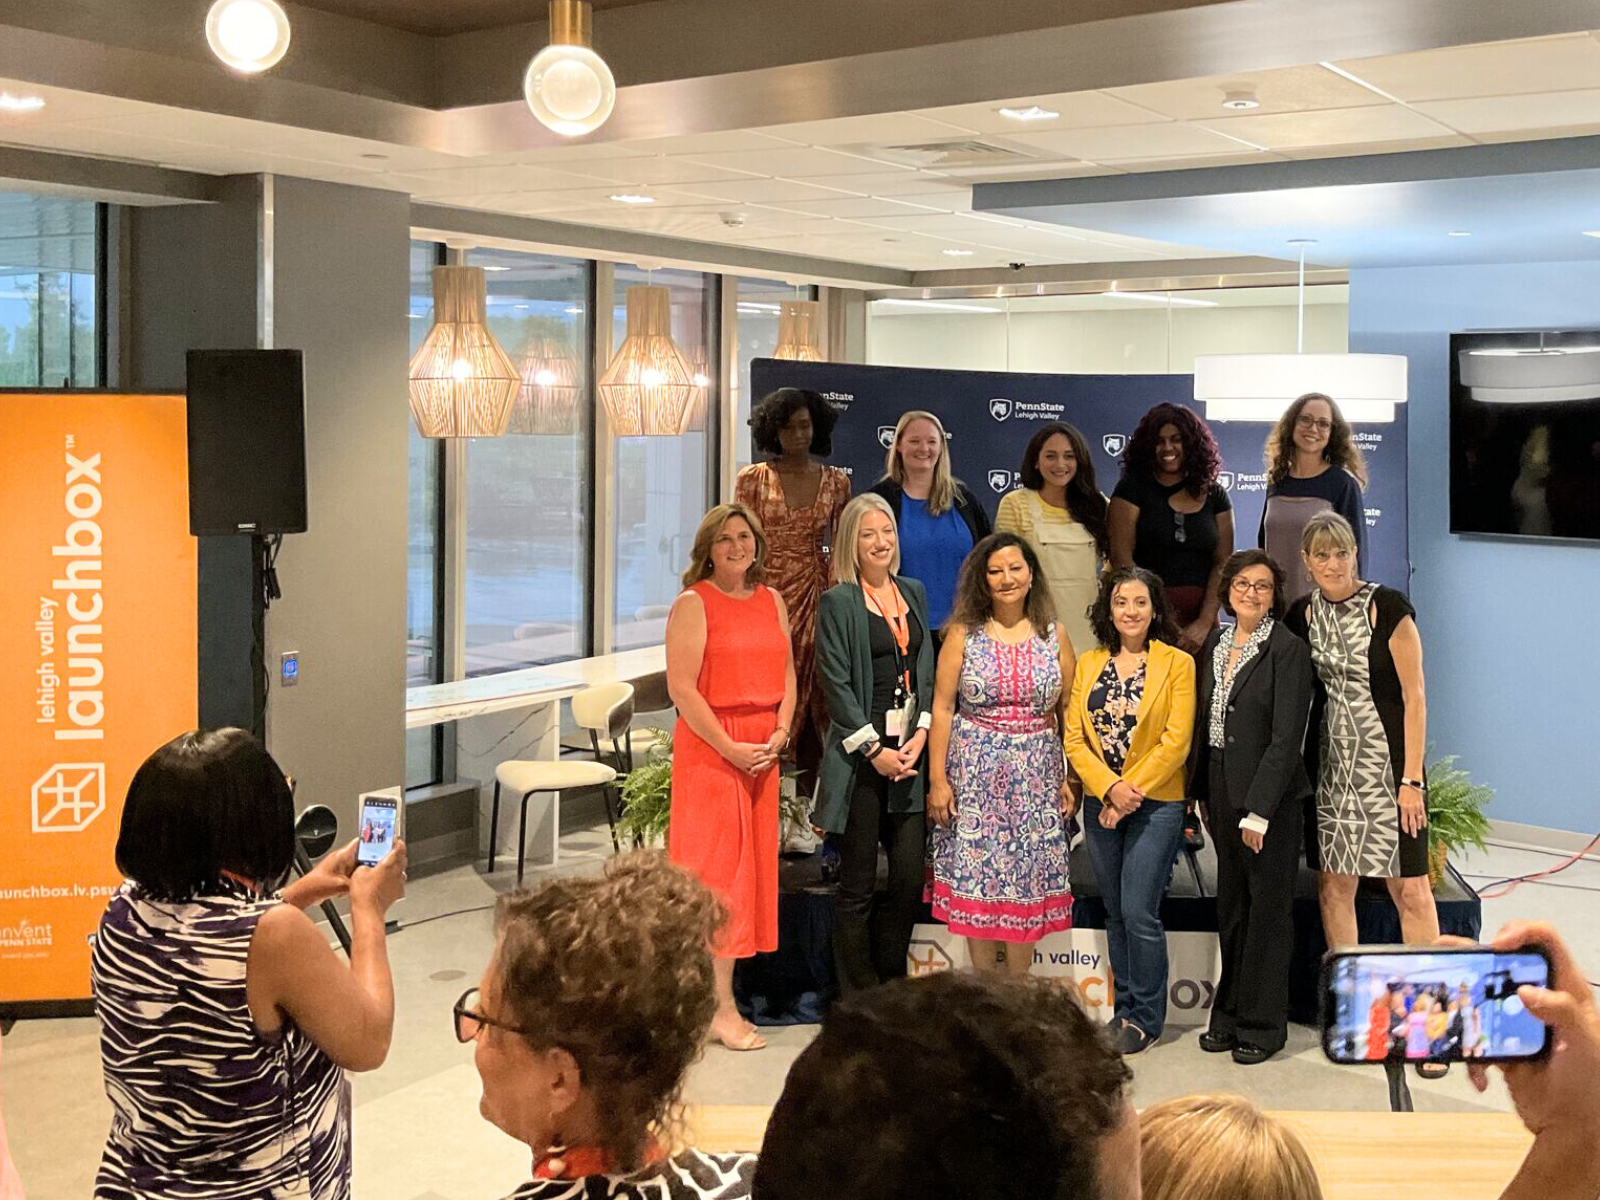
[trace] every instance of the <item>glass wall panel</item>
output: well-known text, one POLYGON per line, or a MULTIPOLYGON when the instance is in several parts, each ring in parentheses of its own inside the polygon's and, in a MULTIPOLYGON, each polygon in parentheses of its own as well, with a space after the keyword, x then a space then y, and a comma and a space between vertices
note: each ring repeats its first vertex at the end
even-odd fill
MULTIPOLYGON (((409 476, 406 679, 407 688, 443 681, 441 614, 437 607, 440 561, 441 507, 440 502, 442 441, 420 437, 413 421, 409 430, 409 476)), ((433 242, 412 242, 410 251, 411 289, 408 316, 411 350, 414 354, 430 329, 432 312, 431 271, 443 247, 433 242)), ((429 728, 407 731, 407 787, 425 786, 438 781, 439 767, 436 730, 429 728)))
POLYGON ((816 300, 816 287, 798 289, 776 280, 740 278, 738 284, 735 348, 735 371, 733 375, 735 415, 733 430, 737 468, 741 469, 752 461, 748 422, 753 403, 761 398, 751 395, 750 366, 752 359, 771 356, 777 344, 780 301, 788 299, 816 300))
POLYGON ((96 206, 93 202, 59 197, 0 192, 0 386, 93 387, 99 382, 96 295, 96 206))

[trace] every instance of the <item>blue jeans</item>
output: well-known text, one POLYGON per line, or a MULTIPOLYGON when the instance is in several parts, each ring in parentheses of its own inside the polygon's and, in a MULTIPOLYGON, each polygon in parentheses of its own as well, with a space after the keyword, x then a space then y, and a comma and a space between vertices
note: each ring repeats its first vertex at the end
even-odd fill
POLYGON ((1159 907, 1182 836, 1183 803, 1147 800, 1110 830, 1099 825, 1101 802, 1093 796, 1084 797, 1084 824, 1090 857, 1105 906, 1110 961, 1115 981, 1115 1017, 1132 1023, 1153 1038, 1163 1031, 1167 1005, 1168 955, 1159 907))

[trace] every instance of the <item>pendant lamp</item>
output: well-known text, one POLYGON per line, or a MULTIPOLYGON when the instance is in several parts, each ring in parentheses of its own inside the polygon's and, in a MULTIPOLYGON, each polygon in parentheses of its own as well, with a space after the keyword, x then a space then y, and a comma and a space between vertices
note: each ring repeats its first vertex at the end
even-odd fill
POLYGON ((777 344, 771 356, 776 359, 807 361, 825 361, 819 344, 820 322, 818 301, 786 300, 780 303, 777 344))
POLYGON ((686 357, 690 367, 691 380, 694 390, 690 406, 690 414, 685 428, 686 432, 704 431, 706 414, 709 406, 710 379, 708 356, 706 348, 702 346, 686 357))
POLYGON ((434 324, 409 365, 409 389, 411 410, 419 433, 426 437, 472 437, 501 436, 505 431, 520 382, 515 365, 487 328, 485 274, 481 267, 440 266, 433 268, 434 324))
POLYGON ((578 398, 581 387, 581 372, 570 347, 562 340, 543 335, 531 340, 521 359, 520 368, 521 381, 506 432, 515 435, 563 435, 575 432, 578 427, 578 398))
POLYGON ((1540 404, 1582 401, 1600 398, 1600 345, 1546 345, 1546 333, 1540 332, 1538 346, 1483 347, 1459 352, 1459 380, 1475 401, 1494 404, 1540 404))
POLYGON ((611 69, 591 47, 592 4, 587 0, 551 0, 549 7, 550 43, 531 60, 524 77, 524 97, 535 117, 553 131, 564 136, 580 136, 598 129, 611 115, 617 94, 611 69))
POLYGON ((1297 350, 1295 354, 1238 354, 1197 356, 1194 361, 1194 398, 1206 405, 1206 416, 1212 420, 1276 422, 1291 402, 1308 392, 1321 392, 1333 397, 1347 420, 1359 423, 1386 423, 1395 420, 1395 405, 1408 399, 1408 373, 1406 356, 1371 354, 1303 354, 1305 298, 1305 249, 1315 241, 1299 238, 1289 244, 1299 247, 1297 350))
POLYGON ((695 388, 690 368, 671 337, 671 308, 669 288, 653 285, 635 285, 626 290, 626 337, 600 379, 598 388, 615 436, 670 436, 684 433, 691 417, 695 388))

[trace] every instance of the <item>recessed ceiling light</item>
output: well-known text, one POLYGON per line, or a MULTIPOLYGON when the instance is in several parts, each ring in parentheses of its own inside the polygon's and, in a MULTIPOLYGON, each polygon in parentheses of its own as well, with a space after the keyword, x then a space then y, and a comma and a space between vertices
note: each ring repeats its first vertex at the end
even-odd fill
POLYGON ((1061 113, 1035 105, 1031 105, 1023 108, 1013 107, 1003 107, 997 110, 998 114, 1013 120, 1021 122, 1033 122, 1057 119, 1061 113))
POLYGON ((1179 306, 1206 307, 1218 306, 1215 301, 1173 296, 1169 293, 1157 291, 1129 292, 1112 289, 1097 294, 1103 297, 1111 297, 1179 306))
POLYGON ((1249 110, 1259 108, 1261 103, 1253 90, 1231 90, 1225 92, 1222 107, 1229 110, 1249 110))
POLYGON ((15 112, 33 112, 43 109, 46 105, 46 101, 41 97, 33 95, 15 96, 9 93, 0 93, 0 110, 15 112))
POLYGON ((943 249, 942 254, 953 257, 960 257, 971 256, 976 252, 966 249, 953 248, 943 249))
POLYGON ((1449 231, 1446 236, 1457 238, 1463 238, 1472 236, 1471 231, 1449 231))
POLYGON ((631 193, 620 193, 611 195, 609 199, 614 202, 631 205, 646 205, 655 203, 655 197, 631 193))
POLYGON ((291 32, 287 16, 276 0, 218 0, 208 11, 205 28, 208 43, 214 54, 228 67, 245 74, 255 74, 270 68, 282 59, 290 44, 291 32))

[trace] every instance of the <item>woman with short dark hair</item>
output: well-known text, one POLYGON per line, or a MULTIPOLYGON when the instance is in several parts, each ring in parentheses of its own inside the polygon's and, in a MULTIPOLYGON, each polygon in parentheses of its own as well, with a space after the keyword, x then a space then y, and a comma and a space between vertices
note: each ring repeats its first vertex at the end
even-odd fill
POLYGON ((1285 571, 1261 549, 1233 553, 1224 566, 1218 603, 1236 622, 1212 633, 1201 654, 1189 792, 1205 806, 1218 860, 1217 906, 1222 968, 1208 1029, 1199 1039, 1203 1051, 1232 1053, 1235 1062, 1250 1066, 1267 1060, 1286 1043, 1289 972, 1293 945, 1292 903, 1303 829, 1303 801, 1312 792, 1302 753, 1315 683, 1308 645, 1282 625, 1285 571))
POLYGON ((347 1200, 350 1194, 350 1093, 344 1070, 375 1070, 386 1058, 393 1025, 393 991, 385 945, 384 913, 404 892, 406 852, 402 841, 376 868, 357 867, 354 840, 279 893, 293 855, 293 804, 288 780, 258 741, 242 729, 186 733, 156 751, 137 771, 128 789, 116 850, 116 864, 127 878, 101 919, 90 961, 112 1124, 96 1184, 96 1200, 186 1200, 211 1196, 347 1200), (339 894, 350 898, 352 943, 348 967, 338 959, 303 910, 339 894))

